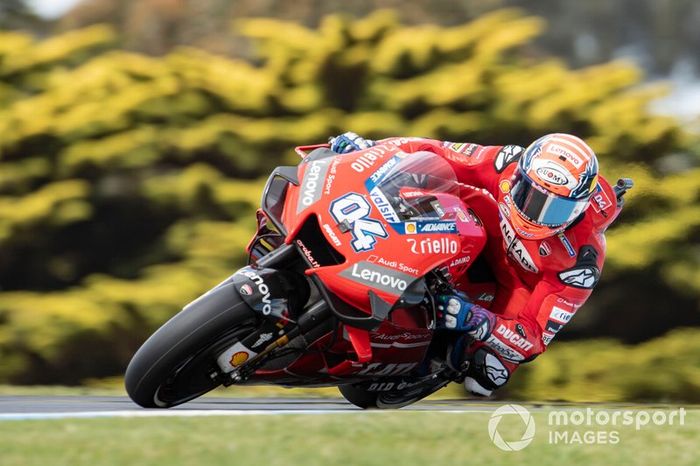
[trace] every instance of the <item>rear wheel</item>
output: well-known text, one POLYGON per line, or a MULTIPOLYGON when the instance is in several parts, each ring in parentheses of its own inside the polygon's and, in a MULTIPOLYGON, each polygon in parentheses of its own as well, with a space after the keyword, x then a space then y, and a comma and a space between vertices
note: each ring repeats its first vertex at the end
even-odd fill
POLYGON ((414 403, 439 390, 448 384, 450 380, 440 377, 431 377, 422 381, 417 380, 413 381, 409 379, 401 382, 406 384, 406 388, 398 390, 384 391, 371 391, 369 387, 377 384, 374 382, 365 382, 357 384, 342 385, 338 387, 341 393, 345 399, 356 406, 365 409, 396 409, 404 407, 414 403))
POLYGON ((218 287, 191 304, 167 322, 145 342, 133 357, 126 371, 125 384, 127 392, 134 402, 145 408, 167 408, 181 404, 203 395, 220 384, 209 375, 219 370, 215 358, 233 343, 253 331, 256 315, 241 299, 231 282, 218 287))

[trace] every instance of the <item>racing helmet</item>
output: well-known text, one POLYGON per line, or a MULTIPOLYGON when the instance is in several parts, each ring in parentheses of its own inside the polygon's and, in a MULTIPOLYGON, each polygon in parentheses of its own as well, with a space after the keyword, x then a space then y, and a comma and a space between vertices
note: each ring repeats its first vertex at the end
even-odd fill
POLYGON ((517 235, 525 239, 542 239, 560 233, 579 217, 588 206, 591 197, 597 189, 598 163, 595 153, 584 141, 577 137, 569 134, 554 133, 543 136, 530 145, 521 156, 511 181, 509 210, 510 220, 517 235))

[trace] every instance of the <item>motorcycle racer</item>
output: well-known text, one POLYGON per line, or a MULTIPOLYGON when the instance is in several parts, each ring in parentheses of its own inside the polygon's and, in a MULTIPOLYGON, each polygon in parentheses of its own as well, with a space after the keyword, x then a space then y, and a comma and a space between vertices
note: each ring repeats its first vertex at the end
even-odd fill
MULTIPOLYGON (((430 151, 449 161, 463 187, 463 191, 484 225, 489 239, 484 252, 472 265, 465 276, 457 278, 456 289, 436 296, 442 327, 465 334, 450 351, 449 362, 454 368, 467 367, 466 388, 474 394, 486 396, 506 384, 519 365, 532 360, 540 354, 589 297, 600 276, 605 256, 605 232, 622 209, 615 192, 607 181, 598 175, 598 162, 593 150, 581 139, 573 135, 556 133, 543 136, 526 148, 517 145, 487 146, 419 138, 391 138, 377 143, 392 142, 405 152, 430 151)), ((349 132, 331 139, 331 150, 337 153, 346 153, 371 147, 375 142, 349 132)))

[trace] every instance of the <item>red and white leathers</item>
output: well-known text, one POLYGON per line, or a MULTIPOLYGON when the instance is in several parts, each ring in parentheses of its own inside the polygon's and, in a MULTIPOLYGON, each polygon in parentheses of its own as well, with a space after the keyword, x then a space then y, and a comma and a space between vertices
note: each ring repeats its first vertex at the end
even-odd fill
POLYGON ((391 141, 406 152, 430 151, 446 159, 454 169, 459 181, 474 188, 464 188, 462 197, 482 221, 489 237, 483 255, 491 278, 479 277, 478 268, 472 265, 470 272, 458 279, 457 288, 466 293, 476 305, 489 309, 495 315, 491 327, 479 332, 476 342, 468 348, 468 356, 472 363, 468 375, 489 391, 505 384, 519 364, 529 361, 540 354, 589 297, 603 267, 605 252, 605 230, 619 214, 615 193, 607 181, 599 176, 599 187, 583 214, 562 233, 540 240, 529 239, 526 231, 516 231, 509 220, 510 189, 517 162, 524 149, 516 145, 496 146, 446 142, 419 138, 392 138, 381 142, 391 141))

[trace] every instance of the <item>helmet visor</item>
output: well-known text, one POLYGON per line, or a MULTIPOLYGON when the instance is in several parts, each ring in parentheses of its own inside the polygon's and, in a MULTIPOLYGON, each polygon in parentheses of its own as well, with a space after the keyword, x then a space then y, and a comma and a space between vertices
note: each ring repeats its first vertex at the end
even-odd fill
POLYGON ((518 168, 511 191, 512 200, 516 208, 523 217, 534 224, 549 227, 558 227, 570 223, 578 217, 588 205, 589 199, 572 199, 560 196, 545 190, 534 183, 522 170, 518 168))

